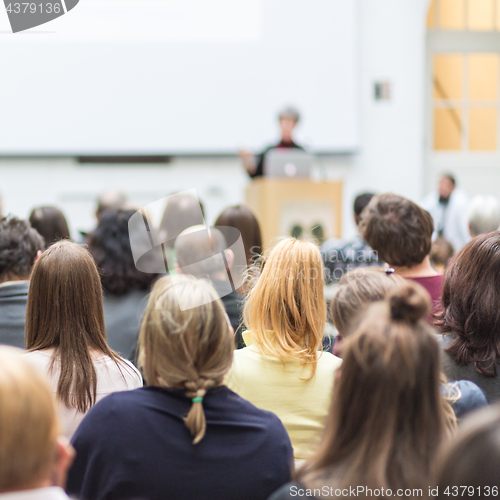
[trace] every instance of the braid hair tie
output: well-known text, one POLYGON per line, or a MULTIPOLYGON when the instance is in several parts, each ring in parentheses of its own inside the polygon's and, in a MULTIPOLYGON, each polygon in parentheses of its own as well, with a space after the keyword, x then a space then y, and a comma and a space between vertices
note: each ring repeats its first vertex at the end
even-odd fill
POLYGON ((199 402, 200 404, 203 400, 203 397, 196 397, 192 399, 192 402, 195 403, 199 402))

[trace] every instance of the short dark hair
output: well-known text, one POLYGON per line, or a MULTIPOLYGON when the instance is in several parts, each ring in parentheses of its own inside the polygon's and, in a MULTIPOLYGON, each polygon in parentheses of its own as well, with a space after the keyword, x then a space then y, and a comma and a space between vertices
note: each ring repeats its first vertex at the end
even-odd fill
POLYGON ((456 257, 452 259, 445 272, 443 283, 442 297, 443 311, 439 314, 437 324, 445 332, 453 332, 457 336, 446 350, 452 359, 463 366, 473 363, 478 372, 485 376, 494 377, 497 373, 497 363, 500 359, 498 348, 500 337, 500 307, 500 286, 498 279, 500 272, 500 232, 496 231, 478 236, 467 243, 456 257))
POLYGON ((378 252, 379 258, 391 265, 396 266, 412 267, 421 263, 430 252, 434 227, 431 215, 415 203, 401 196, 393 194, 375 195, 361 215, 360 231, 363 238, 372 249, 378 252))
POLYGON ((133 210, 108 208, 100 217, 97 228, 89 235, 88 240, 89 250, 92 255, 101 274, 101 280, 104 290, 110 294, 118 296, 126 294, 134 290, 148 290, 157 274, 144 273, 138 270, 135 264, 132 252, 129 234, 129 219, 137 212, 133 210))
POLYGON ((30 274, 38 252, 44 250, 44 240, 36 230, 32 228, 28 221, 19 219, 15 217, 5 217, 0 219, 0 282, 8 281, 15 278, 29 278, 30 274))
POLYGON ((360 194, 355 198, 353 207, 354 213, 357 217, 359 217, 364 208, 368 205, 371 200, 375 195, 374 193, 367 193, 369 192, 360 194))

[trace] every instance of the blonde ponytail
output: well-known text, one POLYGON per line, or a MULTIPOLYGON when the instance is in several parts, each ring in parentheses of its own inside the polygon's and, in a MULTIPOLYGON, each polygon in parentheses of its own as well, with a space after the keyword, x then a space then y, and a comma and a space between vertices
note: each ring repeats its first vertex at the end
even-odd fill
POLYGON ((186 396, 192 400, 192 405, 184 421, 186 426, 194 437, 193 444, 198 444, 204 437, 206 430, 206 420, 203 405, 203 399, 208 390, 209 390, 217 385, 215 381, 201 378, 196 382, 185 382, 186 396))

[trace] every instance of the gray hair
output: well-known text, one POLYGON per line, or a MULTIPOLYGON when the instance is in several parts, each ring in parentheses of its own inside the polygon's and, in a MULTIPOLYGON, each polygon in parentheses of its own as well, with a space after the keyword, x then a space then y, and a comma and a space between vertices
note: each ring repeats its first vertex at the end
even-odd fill
POLYGON ((287 107, 281 111, 279 115, 279 119, 281 120, 285 118, 289 118, 293 119, 296 123, 300 120, 300 114, 298 110, 296 108, 292 107, 287 107))
POLYGON ((471 235, 472 237, 498 230, 500 223, 500 204, 496 198, 489 195, 484 196, 480 195, 473 198, 470 203, 469 208, 468 222, 471 235))

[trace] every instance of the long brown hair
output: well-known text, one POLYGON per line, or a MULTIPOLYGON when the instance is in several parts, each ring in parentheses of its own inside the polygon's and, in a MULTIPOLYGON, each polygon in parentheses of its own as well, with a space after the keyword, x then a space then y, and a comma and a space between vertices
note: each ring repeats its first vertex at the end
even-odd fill
POLYGON ((28 296, 26 318, 26 348, 31 351, 50 349, 54 349, 51 365, 51 370, 56 362, 61 366, 57 390, 58 398, 69 408, 75 408, 81 412, 85 412, 95 403, 96 397, 97 379, 92 360, 91 350, 100 352, 108 356, 118 364, 122 360, 107 345, 102 299, 102 289, 99 275, 93 259, 87 250, 81 246, 65 239, 52 245, 40 256, 33 269, 28 296))
POLYGON ((323 263, 318 247, 313 243, 292 238, 285 238, 274 247, 267 258, 261 274, 247 298, 243 315, 246 324, 263 353, 271 355, 283 360, 292 359, 311 366, 311 378, 314 374, 317 366, 318 352, 321 348, 326 319, 326 304, 324 295, 323 263), (275 334, 270 334, 268 330, 273 330, 275 334))
POLYGON ((200 280, 188 275, 181 275, 172 277, 164 277, 154 285, 142 323, 139 338, 139 365, 143 370, 145 382, 153 386, 183 389, 189 399, 201 398, 193 401, 184 423, 190 431, 196 444, 205 436, 206 423, 202 399, 209 390, 221 384, 225 375, 231 366, 234 343, 231 327, 223 305, 216 292, 208 281, 200 280))
POLYGON ((431 309, 430 298, 420 286, 409 282, 404 288, 398 287, 385 301, 372 305, 359 329, 345 340, 343 362, 334 391, 322 446, 316 455, 299 473, 299 478, 309 487, 327 484, 340 488, 361 485, 371 488, 423 488, 433 465, 438 446, 445 432, 445 419, 440 391, 440 365, 438 344, 433 337, 432 328, 425 320, 431 309))
POLYGON ((457 336, 446 350, 453 360, 463 365, 474 364, 478 372, 487 377, 494 377, 497 373, 497 364, 500 358, 500 231, 477 236, 469 242, 465 246, 447 267, 444 277, 442 296, 443 311, 438 317, 437 325, 444 332, 454 332, 457 336))

